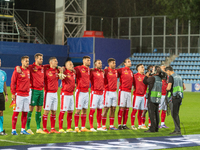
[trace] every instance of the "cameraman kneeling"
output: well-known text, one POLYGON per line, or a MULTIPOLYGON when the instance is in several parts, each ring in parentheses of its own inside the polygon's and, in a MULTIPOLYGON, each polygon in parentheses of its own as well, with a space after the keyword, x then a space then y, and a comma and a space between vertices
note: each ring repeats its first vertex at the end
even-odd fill
POLYGON ((161 77, 161 70, 159 66, 156 66, 155 69, 154 75, 150 77, 150 72, 148 72, 147 71, 146 76, 143 81, 144 84, 148 85, 149 89, 148 97, 148 101, 147 106, 148 106, 149 116, 151 121, 151 125, 149 129, 150 130, 144 131, 147 132, 158 132, 159 118, 159 112, 158 112, 160 101, 161 103, 161 99, 162 93, 161 95, 162 89, 162 81, 160 75, 161 77))

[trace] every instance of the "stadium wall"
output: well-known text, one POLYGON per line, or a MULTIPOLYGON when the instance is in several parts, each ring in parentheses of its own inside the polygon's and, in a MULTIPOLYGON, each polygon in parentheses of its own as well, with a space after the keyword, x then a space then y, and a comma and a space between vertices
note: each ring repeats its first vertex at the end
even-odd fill
POLYGON ((130 57, 131 53, 130 52, 130 40, 118 39, 98 38, 92 37, 88 38, 84 37, 85 38, 68 38, 67 41, 68 39, 69 56, 71 60, 75 59, 75 55, 77 60, 78 59, 77 55, 89 55, 91 58, 91 66, 93 69, 94 65, 93 63, 95 59, 99 59, 102 60, 103 68, 106 66, 107 66, 107 59, 110 58, 115 58, 116 60, 116 65, 119 66, 124 60, 126 58, 130 57))

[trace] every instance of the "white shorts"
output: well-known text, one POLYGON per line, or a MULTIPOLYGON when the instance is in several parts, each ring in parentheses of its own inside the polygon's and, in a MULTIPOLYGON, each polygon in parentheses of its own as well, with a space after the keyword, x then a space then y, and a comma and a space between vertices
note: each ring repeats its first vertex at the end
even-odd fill
POLYGON ((128 107, 126 108, 131 107, 132 107, 131 104, 131 92, 129 92, 121 91, 119 88, 119 92, 118 95, 119 93, 118 99, 118 103, 119 107, 128 107))
POLYGON ((133 108, 139 110, 144 110, 145 102, 144 96, 139 96, 133 95, 133 108))
POLYGON ((148 110, 147 104, 148 102, 148 98, 147 100, 145 95, 144 100, 144 110, 148 110))
POLYGON ((94 109, 98 108, 102 109, 103 107, 103 98, 104 98, 103 94, 101 95, 94 94, 94 91, 92 91, 90 97, 90 108, 94 109))
POLYGON ((80 110, 84 108, 84 109, 88 109, 88 107, 89 93, 87 92, 80 92, 79 88, 78 90, 77 88, 75 94, 76 105, 76 109, 79 109, 80 110))
POLYGON ((30 88, 29 95, 29 104, 31 104, 32 91, 30 88))
POLYGON ((161 103, 159 105, 159 110, 167 110, 167 106, 165 102, 165 95, 162 95, 161 99, 161 103))
POLYGON ((16 108, 13 110, 16 112, 29 112, 29 96, 20 96, 16 95, 16 108))
POLYGON ((104 94, 104 107, 109 107, 113 106, 116 107, 117 105, 117 95, 116 91, 114 92, 109 91, 105 91, 104 94))
POLYGON ((73 112, 74 108, 74 96, 72 95, 64 95, 64 93, 61 93, 60 98, 60 111, 65 111, 72 110, 73 112))
POLYGON ((57 110, 58 100, 57 92, 53 93, 48 92, 44 92, 44 106, 43 104, 44 110, 51 110, 56 111, 57 110))

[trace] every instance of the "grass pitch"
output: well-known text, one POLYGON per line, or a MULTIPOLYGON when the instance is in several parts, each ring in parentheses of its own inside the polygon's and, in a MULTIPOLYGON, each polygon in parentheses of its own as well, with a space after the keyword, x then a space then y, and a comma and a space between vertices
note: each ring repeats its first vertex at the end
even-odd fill
MULTIPOLYGON (((0 146, 20 145, 33 144, 59 143, 73 142, 80 141, 106 140, 111 139, 134 138, 145 137, 168 136, 170 132, 174 131, 174 126, 173 121, 171 116, 167 116, 165 123, 170 129, 160 129, 158 133, 144 133, 144 130, 126 130, 116 131, 98 132, 87 133, 85 132, 80 133, 52 134, 44 135, 40 134, 28 135, 21 135, 15 136, 11 135, 12 125, 12 116, 13 110, 9 106, 11 102, 11 96, 10 89, 8 86, 9 100, 6 104, 6 109, 4 112, 4 129, 6 130, 7 136, 0 136, 0 146)), ((200 93, 185 92, 183 101, 180 109, 180 113, 181 127, 182 134, 200 134, 200 125, 199 127, 200 118, 198 115, 200 103, 200 93)), ((35 109, 32 114, 31 127, 32 131, 36 132, 35 111, 35 109)), ((18 120, 16 128, 19 135, 21 128, 21 112, 18 117, 18 120)), ((58 118, 60 110, 60 104, 59 102, 56 118, 56 124, 55 128, 58 130, 59 126, 58 125, 58 118)), ((63 128, 66 129, 67 123, 66 118, 67 114, 65 114, 63 124, 63 128)), ((118 125, 117 120, 118 107, 115 114, 116 115, 114 124, 117 128, 118 125)), ((50 131, 50 116, 49 114, 47 127, 50 131)), ((88 116, 87 115, 86 127, 90 129, 88 116)), ((131 126, 130 116, 127 122, 127 127, 131 127, 131 126)), ((94 128, 98 127, 97 126, 96 121, 96 117, 94 117, 94 128)), ((107 128, 109 128, 109 117, 107 120, 107 128)), ((137 128, 138 122, 136 117, 135 124, 137 128)), ((132 109, 129 109, 129 116, 131 115, 132 109)), ((72 123, 72 128, 74 128, 74 117, 72 123)), ((58 94, 60 100, 60 88, 58 94)), ((79 124, 81 126, 81 118, 79 124)), ((200 147, 192 147, 196 149, 200 147)), ((148 123, 148 117, 146 123, 148 123)), ((96 116, 96 112, 95 114, 94 116, 96 116)), ((41 126, 42 128, 42 121, 41 126)), ((89 108, 88 111, 89 114, 89 108)), ((43 110, 42 113, 43 115, 43 110)))

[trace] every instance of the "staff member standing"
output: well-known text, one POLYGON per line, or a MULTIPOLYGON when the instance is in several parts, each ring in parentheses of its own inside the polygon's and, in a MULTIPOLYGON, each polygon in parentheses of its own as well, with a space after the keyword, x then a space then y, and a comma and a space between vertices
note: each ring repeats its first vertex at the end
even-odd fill
POLYGON ((160 77, 161 70, 159 66, 155 67, 155 75, 150 77, 149 76, 150 72, 148 72, 146 73, 146 77, 144 78, 143 83, 149 86, 148 101, 148 105, 147 103, 149 114, 149 116, 151 121, 151 125, 149 129, 150 130, 144 131, 147 132, 158 132, 159 118, 159 112, 158 112, 160 101, 161 103, 161 99, 162 93, 161 95, 162 89, 162 81, 160 77))
POLYGON ((174 122, 175 128, 174 132, 170 133, 171 134, 181 134, 180 127, 179 111, 181 103, 182 103, 183 94, 183 90, 185 90, 186 89, 185 84, 184 84, 182 79, 181 76, 175 73, 174 72, 172 67, 171 66, 167 66, 165 70, 169 78, 167 89, 168 93, 168 97, 170 100, 169 106, 171 110, 171 114, 174 122))
MULTIPOLYGON (((5 109, 5 100, 7 103, 8 99, 7 88, 6 83, 7 77, 6 73, 2 70, 0 69, 0 135, 7 135, 5 132, 5 130, 3 130, 3 112, 5 109), (3 95, 3 91, 5 93, 3 95), (4 95, 5 94, 5 97, 4 99, 4 95)), ((0 66, 1 68, 1 58, 0 60, 0 66)))

